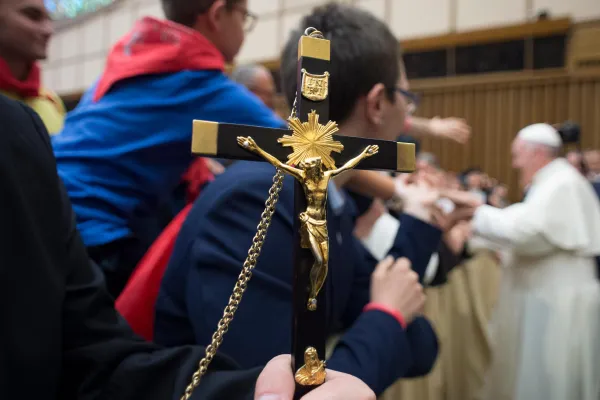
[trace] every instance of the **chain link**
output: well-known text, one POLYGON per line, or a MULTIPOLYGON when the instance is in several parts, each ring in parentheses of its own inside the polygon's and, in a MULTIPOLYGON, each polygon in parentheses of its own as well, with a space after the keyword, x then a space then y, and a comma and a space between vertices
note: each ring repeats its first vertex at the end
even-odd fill
POLYGON ((269 196, 265 203, 265 208, 261 216, 261 219, 241 272, 234 287, 233 292, 225 309, 223 316, 219 322, 216 332, 213 334, 211 344, 206 347, 205 357, 199 362, 199 366, 197 370, 193 375, 190 383, 187 387, 181 400, 189 400, 194 390, 199 384, 202 377, 206 372, 210 363, 216 354, 218 349, 239 305, 248 283, 252 276, 252 272, 255 267, 265 239, 267 231, 272 219, 283 183, 284 173, 278 169, 276 174, 273 178, 273 184, 269 191, 269 196))

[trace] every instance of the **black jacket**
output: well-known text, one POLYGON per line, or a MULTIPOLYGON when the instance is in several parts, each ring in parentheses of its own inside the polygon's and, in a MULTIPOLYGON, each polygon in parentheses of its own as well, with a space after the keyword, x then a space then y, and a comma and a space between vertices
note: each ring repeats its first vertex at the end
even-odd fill
MULTIPOLYGON (((74 215, 57 174, 48 135, 39 117, 24 105, 0 95, 0 399, 40 400, 101 399, 114 400, 137 399, 179 399, 204 351, 200 346, 164 350, 135 336, 113 307, 113 302, 105 290, 103 277, 97 266, 91 264, 76 228, 74 215)), ((254 384, 261 368, 248 371, 234 371, 234 364, 221 357, 216 357, 212 364, 213 372, 203 379, 193 398, 198 399, 253 399, 254 384)))

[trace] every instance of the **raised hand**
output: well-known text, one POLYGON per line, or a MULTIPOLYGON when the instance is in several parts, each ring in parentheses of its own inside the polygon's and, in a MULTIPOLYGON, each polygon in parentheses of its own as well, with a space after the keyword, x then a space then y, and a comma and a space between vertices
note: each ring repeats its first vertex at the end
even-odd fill
POLYGON ((443 118, 436 117, 430 120, 429 125, 430 129, 435 136, 451 139, 456 142, 463 144, 467 142, 471 135, 471 128, 464 119, 450 117, 452 118, 443 118))
POLYGON ((237 137, 238 146, 239 145, 247 150, 254 152, 256 152, 258 148, 257 144, 256 143, 253 138, 249 137, 243 137, 239 136, 241 137, 237 137))
POLYGON ((370 145, 365 149, 365 153, 367 157, 373 156, 374 155, 378 153, 379 147, 378 145, 370 145))
POLYGON ((443 189, 440 194, 441 196, 449 199, 459 207, 467 207, 476 208, 483 204, 483 203, 480 197, 472 193, 460 190, 452 189, 443 189))

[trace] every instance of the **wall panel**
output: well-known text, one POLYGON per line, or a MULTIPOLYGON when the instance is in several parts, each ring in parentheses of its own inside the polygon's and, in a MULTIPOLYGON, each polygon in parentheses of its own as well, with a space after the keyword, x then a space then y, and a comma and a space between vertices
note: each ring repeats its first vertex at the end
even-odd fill
POLYGON ((472 166, 478 166, 494 177, 509 185, 513 201, 519 198, 517 175, 511 168, 510 145, 517 131, 526 125, 537 122, 561 122, 567 119, 580 123, 582 130, 582 148, 600 148, 600 76, 568 76, 561 71, 536 75, 529 73, 506 74, 468 81, 458 78, 437 80, 415 81, 412 89, 422 96, 422 102, 417 114, 424 116, 455 116, 465 118, 473 128, 472 140, 464 147, 447 141, 423 139, 423 149, 437 154, 444 168, 458 172, 472 166))

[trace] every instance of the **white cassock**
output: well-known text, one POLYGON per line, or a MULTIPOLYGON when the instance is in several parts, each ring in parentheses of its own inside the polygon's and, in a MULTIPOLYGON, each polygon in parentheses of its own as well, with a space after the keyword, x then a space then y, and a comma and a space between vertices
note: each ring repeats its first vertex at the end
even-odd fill
POLYGON ((563 159, 556 159, 536 173, 524 202, 501 209, 485 206, 478 208, 472 221, 475 234, 507 248, 511 254, 503 274, 498 304, 490 325, 493 348, 493 358, 484 392, 485 400, 600 400, 600 286, 597 275, 594 256, 600 254, 600 204, 589 182, 563 159))

